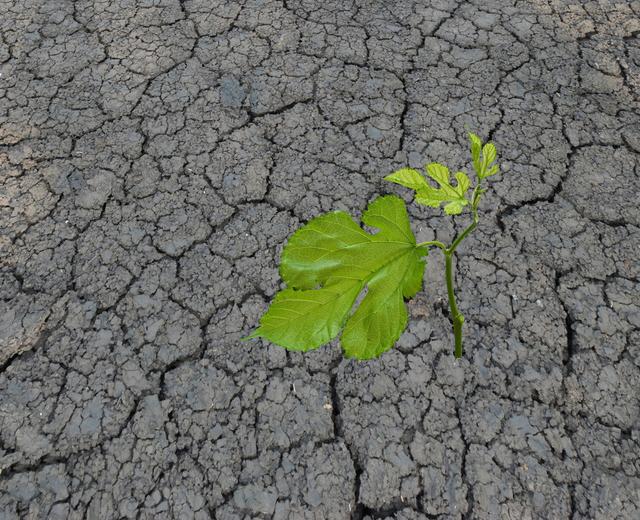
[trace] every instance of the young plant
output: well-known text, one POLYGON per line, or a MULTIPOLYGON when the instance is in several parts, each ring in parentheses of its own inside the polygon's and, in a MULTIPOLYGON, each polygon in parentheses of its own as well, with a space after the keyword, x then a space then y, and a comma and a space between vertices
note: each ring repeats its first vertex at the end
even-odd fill
POLYGON ((472 162, 477 178, 477 183, 468 197, 471 181, 464 172, 455 173, 456 185, 451 185, 449 168, 437 163, 426 165, 426 175, 439 186, 433 187, 417 169, 403 168, 389 175, 384 179, 414 190, 416 203, 436 208, 445 203, 444 210, 447 215, 460 215, 466 207, 471 211, 472 221, 448 246, 438 240, 416 243, 403 200, 394 195, 381 196, 369 204, 361 219, 363 224, 380 230, 374 234, 367 233, 346 212, 336 211, 314 218, 292 235, 282 253, 279 273, 288 287, 277 293, 267 312, 260 318, 260 325, 247 339, 261 337, 290 350, 307 351, 328 343, 342 331, 341 343, 345 356, 363 360, 377 357, 392 347, 406 327, 408 318, 404 300, 413 297, 421 288, 428 247, 438 247, 443 251, 445 259, 445 276, 455 343, 454 356, 459 359, 462 355, 462 331, 464 319, 456 304, 453 275, 453 255, 460 244, 478 225, 478 206, 485 189, 481 187, 482 181, 498 172, 495 147, 491 142, 483 145, 479 137, 470 132, 472 162), (358 307, 351 311, 361 295, 358 307))

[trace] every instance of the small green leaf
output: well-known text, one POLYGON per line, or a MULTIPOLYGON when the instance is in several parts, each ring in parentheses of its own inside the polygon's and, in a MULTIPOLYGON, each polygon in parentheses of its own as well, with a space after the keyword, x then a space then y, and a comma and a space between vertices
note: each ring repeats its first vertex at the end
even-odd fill
POLYGON ((456 201, 448 203, 444 206, 444 210, 447 215, 457 215, 461 213, 465 205, 460 202, 456 201))
POLYGON ((383 179, 417 191, 429 185, 417 169, 410 168, 402 168, 384 177, 383 179))
POLYGON ((281 276, 289 287, 277 294, 268 310, 261 319, 259 328, 251 334, 250 338, 262 337, 288 349, 304 351, 318 347, 336 337, 344 325, 341 341, 346 356, 361 359, 376 357, 393 346, 406 326, 407 314, 403 298, 413 296, 421 288, 427 248, 418 247, 410 227, 404 202, 396 196, 385 196, 377 199, 369 205, 362 218, 363 224, 380 229, 376 234, 368 234, 344 212, 333 212, 314 219, 293 234, 283 251, 281 262, 281 276), (367 292, 357 310, 350 316, 350 312, 358 296, 366 286, 367 292))
POLYGON ((495 161, 497 154, 495 146, 494 147, 493 143, 488 143, 483 146, 482 152, 483 156, 483 161, 488 165, 495 161))
POLYGON ((473 166, 480 180, 495 174, 499 172, 498 165, 491 165, 497 159, 497 152, 493 143, 486 143, 483 147, 482 142, 478 136, 472 133, 469 133, 469 137, 471 144, 471 151, 473 166))
POLYGON ((457 183, 458 184, 457 188, 463 196, 469 188, 471 184, 470 180, 467 175, 463 172, 459 171, 455 175, 457 183))
POLYGON ((457 172, 455 176, 457 181, 457 186, 452 186, 450 182, 450 173, 448 168, 438 163, 429 163, 426 168, 428 176, 438 183, 441 188, 435 188, 429 185, 417 192, 416 198, 416 202, 428 206, 437 208, 444 202, 448 203, 445 207, 445 213, 452 215, 460 214, 462 210, 469 202, 466 198, 465 195, 470 186, 470 181, 466 174, 462 172, 457 172))
POLYGON ((499 166, 497 165, 495 165, 492 167, 485 173, 484 178, 494 175, 498 173, 499 173, 499 166))
POLYGON ((479 174, 480 178, 484 178, 490 175, 488 171, 489 166, 496 160, 497 154, 495 146, 491 143, 488 143, 483 146, 482 151, 483 160, 482 161, 482 172, 483 173, 479 174))
POLYGON ((476 172, 480 175, 482 165, 480 156, 482 147, 482 143, 480 138, 476 134, 469 132, 469 139, 471 143, 471 152, 473 165, 476 172))

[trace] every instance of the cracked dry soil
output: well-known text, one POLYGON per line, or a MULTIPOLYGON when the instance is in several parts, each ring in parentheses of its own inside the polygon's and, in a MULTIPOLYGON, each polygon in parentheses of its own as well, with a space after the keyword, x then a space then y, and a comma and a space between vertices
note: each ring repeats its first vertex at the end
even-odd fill
MULTIPOLYGON (((640 519, 640 3, 636 1, 262 0, 0 0, 0 519, 436 519, 640 519), (423 293, 409 304, 411 321, 397 348, 372 363, 343 361, 336 344, 304 356, 261 343, 241 343, 280 285, 276 263, 284 240, 302 223, 321 212, 343 208, 358 216, 375 194, 401 191, 381 178, 399 166, 441 159, 453 167, 468 166, 465 128, 496 142, 504 169, 483 201, 481 227, 459 250, 457 281, 461 311, 466 315, 464 360, 453 361, 450 326, 443 311, 442 257, 432 252, 423 293)), ((450 240, 456 230, 450 219, 411 204, 411 218, 419 240, 450 240)))

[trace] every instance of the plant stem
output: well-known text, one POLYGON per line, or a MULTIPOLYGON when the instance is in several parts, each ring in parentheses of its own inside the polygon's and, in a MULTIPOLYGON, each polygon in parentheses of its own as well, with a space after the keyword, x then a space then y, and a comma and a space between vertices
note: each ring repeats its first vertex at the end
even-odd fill
POLYGON ((453 270, 452 268, 453 250, 445 250, 445 273, 448 296, 455 340, 455 346, 454 355, 456 359, 462 357, 463 350, 462 345, 462 328, 464 321, 464 317, 458 310, 455 298, 453 280, 453 270))
POLYGON ((449 302, 454 334, 455 346, 454 355, 457 359, 461 358, 463 353, 462 338, 462 330, 464 321, 464 317, 459 311, 456 303, 454 290, 453 267, 452 263, 454 253, 459 244, 475 229, 478 223, 478 217, 477 208, 481 192, 478 185, 473 192, 472 201, 472 207, 473 219, 471 224, 460 233, 449 248, 443 249, 445 257, 445 275, 449 302))
MULTIPOLYGON (((452 244, 448 249, 452 254, 460 243, 475 229, 477 225, 479 220, 477 210, 477 202, 474 202, 472 209, 473 219, 471 224, 456 238, 452 244)), ((476 192, 474 189, 474 199, 476 196, 476 192)))
POLYGON ((462 330, 464 322, 464 317, 460 312, 457 306, 454 289, 453 266, 453 257, 456 249, 461 242, 477 227, 479 219, 477 211, 481 194, 484 192, 478 183, 472 194, 471 205, 473 219, 470 225, 466 228, 456 237, 451 246, 447 248, 445 244, 439 241, 427 241, 416 244, 416 247, 431 246, 435 246, 439 248, 443 251, 445 258, 445 276, 449 302, 451 318, 453 326, 455 344, 454 355, 457 359, 461 358, 463 353, 462 336, 462 330))

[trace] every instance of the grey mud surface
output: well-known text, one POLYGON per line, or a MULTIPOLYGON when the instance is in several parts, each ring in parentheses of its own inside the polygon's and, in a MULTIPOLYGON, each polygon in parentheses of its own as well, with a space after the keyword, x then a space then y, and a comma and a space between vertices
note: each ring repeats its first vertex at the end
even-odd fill
MULTIPOLYGON (((640 519, 640 2, 380 0, 139 0, 0 0, 0 519, 250 519, 640 519), (466 322, 466 355, 459 363, 452 359, 440 252, 431 253, 423 293, 410 302, 410 326, 395 349, 375 362, 343 361, 336 344, 304 356, 258 342, 239 342, 254 326, 280 284, 276 266, 281 246, 298 225, 326 210, 344 209, 358 215, 378 193, 408 193, 381 180, 394 168, 437 160, 468 168, 465 127, 496 142, 504 170, 483 201, 481 227, 459 250, 457 285, 466 322)), ((436 211, 410 205, 417 238, 450 240, 457 229, 436 211)))

